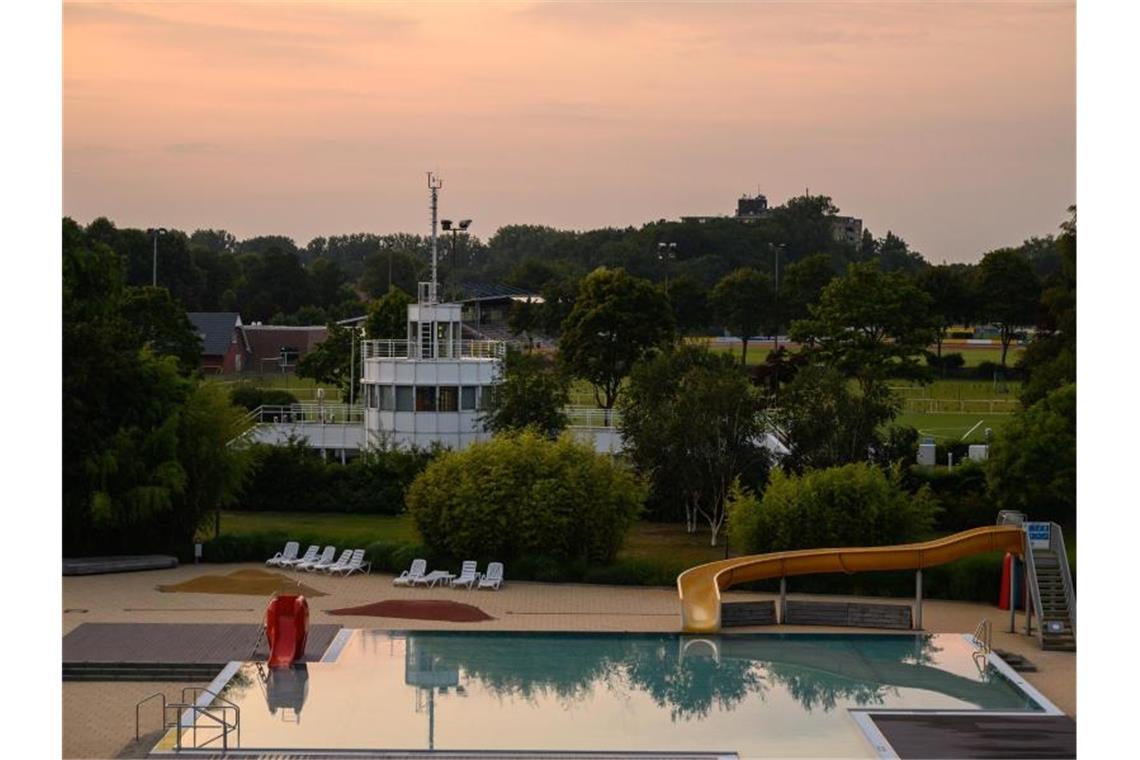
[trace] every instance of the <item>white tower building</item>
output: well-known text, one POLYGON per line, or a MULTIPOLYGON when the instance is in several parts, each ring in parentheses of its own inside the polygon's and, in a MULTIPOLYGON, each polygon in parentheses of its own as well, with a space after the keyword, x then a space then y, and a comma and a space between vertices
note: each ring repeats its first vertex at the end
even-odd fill
POLYGON ((499 380, 506 345, 497 341, 465 341, 462 336, 461 303, 438 303, 437 262, 437 213, 438 191, 443 184, 429 172, 428 179, 432 200, 432 281, 419 283, 417 303, 408 305, 406 338, 402 340, 370 340, 362 342, 362 378, 366 445, 428 446, 437 442, 451 448, 459 449, 490 436, 478 421, 488 389, 499 380))

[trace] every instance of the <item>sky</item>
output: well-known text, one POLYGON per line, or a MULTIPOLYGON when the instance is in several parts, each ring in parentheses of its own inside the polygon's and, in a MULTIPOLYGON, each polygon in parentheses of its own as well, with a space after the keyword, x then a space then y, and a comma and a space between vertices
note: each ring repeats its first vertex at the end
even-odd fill
POLYGON ((472 232, 485 239, 505 224, 543 224, 565 229, 631 226, 688 215, 730 214, 741 194, 763 192, 773 206, 806 191, 830 196, 843 213, 860 217, 877 238, 892 230, 934 263, 977 260, 988 250, 1056 232, 1076 194, 1076 61, 1074 3, 512 3, 508 4, 67 2, 63 14, 63 213, 83 223, 104 215, 123 227, 225 228, 238 237, 284 233, 302 245, 317 235, 430 231, 426 171, 442 176, 441 217, 473 218, 472 232))

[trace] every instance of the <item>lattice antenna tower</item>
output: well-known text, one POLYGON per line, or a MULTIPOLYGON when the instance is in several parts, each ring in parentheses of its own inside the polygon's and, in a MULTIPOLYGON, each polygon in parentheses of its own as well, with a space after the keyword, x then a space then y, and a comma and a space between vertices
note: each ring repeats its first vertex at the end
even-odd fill
POLYGON ((442 180, 432 172, 427 172, 428 184, 431 195, 431 245, 432 257, 431 286, 431 299, 433 303, 437 300, 436 295, 438 288, 437 265, 437 250, 438 244, 437 229, 438 207, 438 192, 442 187, 442 180))

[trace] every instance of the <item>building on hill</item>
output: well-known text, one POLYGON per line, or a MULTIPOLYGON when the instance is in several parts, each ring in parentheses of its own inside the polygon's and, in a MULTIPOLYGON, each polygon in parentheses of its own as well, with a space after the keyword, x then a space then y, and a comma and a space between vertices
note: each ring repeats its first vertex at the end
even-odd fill
POLYGON ((242 328, 251 351, 248 364, 251 371, 263 372, 293 372, 299 360, 309 353, 328 337, 328 329, 324 326, 265 325, 257 323, 242 328))
POLYGON ((202 343, 201 368, 205 374, 229 374, 240 373, 247 368, 250 349, 244 333, 240 314, 232 312, 188 312, 188 317, 202 343))
MULTIPOLYGON (((772 213, 765 195, 759 193, 753 196, 743 195, 738 199, 736 212, 732 215, 692 216, 682 216, 680 221, 699 223, 729 219, 745 223, 753 223, 770 217, 772 213)), ((832 225, 832 235, 835 240, 857 246, 862 239, 863 221, 857 217, 836 215, 831 217, 832 225)))

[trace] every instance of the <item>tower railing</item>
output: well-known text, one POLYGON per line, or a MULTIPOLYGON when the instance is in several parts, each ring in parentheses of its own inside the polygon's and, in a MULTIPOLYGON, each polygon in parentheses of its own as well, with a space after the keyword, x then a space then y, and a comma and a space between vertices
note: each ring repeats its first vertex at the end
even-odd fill
POLYGON ((361 342, 361 355, 364 360, 377 359, 502 359, 506 352, 506 343, 501 341, 483 340, 463 340, 458 346, 458 356, 449 356, 445 344, 440 345, 437 355, 431 356, 431 348, 426 349, 417 341, 410 341, 403 339, 375 339, 361 342))

